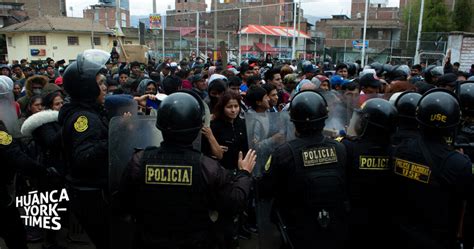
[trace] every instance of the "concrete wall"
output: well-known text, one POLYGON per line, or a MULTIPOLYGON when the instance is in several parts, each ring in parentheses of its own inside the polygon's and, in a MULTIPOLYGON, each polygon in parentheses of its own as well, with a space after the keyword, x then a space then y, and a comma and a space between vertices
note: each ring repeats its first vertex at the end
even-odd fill
MULTIPOLYGON (((22 59, 35 60, 45 60, 48 56, 56 60, 64 59, 67 61, 76 59, 77 54, 87 49, 91 49, 91 33, 39 33, 30 32, 28 33, 12 33, 6 34, 7 40, 8 42, 8 37, 12 37, 12 44, 7 44, 8 58, 10 60, 18 60, 22 59), (46 36, 46 45, 29 45, 29 36, 46 36), (67 36, 79 36, 79 45, 68 45, 67 36), (47 53, 43 56, 32 56, 30 50, 32 49, 45 49, 47 53)), ((112 38, 104 34, 95 34, 95 37, 101 37, 101 46, 95 46, 96 49, 101 49, 108 52, 110 51, 113 45, 112 38)))
POLYGON ((474 64, 474 33, 450 33, 448 40, 448 49, 451 48, 451 63, 457 62, 461 63, 460 64, 460 70, 465 71, 469 71, 471 64, 474 64))

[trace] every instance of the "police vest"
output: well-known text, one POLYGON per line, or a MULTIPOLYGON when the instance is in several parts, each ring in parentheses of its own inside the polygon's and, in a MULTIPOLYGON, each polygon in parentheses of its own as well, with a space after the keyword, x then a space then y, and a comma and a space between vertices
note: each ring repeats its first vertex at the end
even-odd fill
MULTIPOLYGON (((288 214, 294 218, 295 223, 315 223, 320 218, 326 214, 330 217, 331 226, 337 227, 345 215, 347 207, 347 202, 344 167, 341 155, 342 151, 337 147, 341 145, 334 141, 323 138, 322 141, 315 141, 311 138, 298 138, 289 142, 289 146, 294 159, 295 168, 294 173, 289 176, 289 181, 288 185, 291 186, 288 191, 289 201, 293 201, 288 214)), ((325 224, 319 224, 321 227, 325 224)))
POLYGON ((389 179, 391 177, 390 152, 390 144, 381 145, 365 140, 359 139, 352 142, 345 142, 350 148, 347 153, 353 153, 347 157, 352 159, 352 161, 348 162, 347 175, 347 179, 349 187, 349 192, 352 206, 357 206, 372 207, 371 202, 377 202, 379 208, 386 203, 381 202, 381 198, 387 197, 390 193, 388 192, 390 188, 389 179))
POLYGON ((460 215, 460 200, 453 187, 456 180, 444 172, 452 163, 460 163, 458 162, 448 162, 446 159, 455 152, 449 149, 447 145, 437 144, 433 144, 426 142, 421 142, 421 138, 417 138, 403 143, 395 149, 393 156, 394 190, 394 198, 395 210, 393 210, 394 221, 398 223, 403 230, 408 231, 404 236, 410 237, 400 239, 407 240, 423 241, 424 245, 427 243, 429 248, 445 248, 446 244, 452 242, 455 238, 460 215), (423 155, 429 153, 429 159, 423 155), (424 147, 425 151, 421 148, 424 147))
POLYGON ((210 220, 208 210, 208 190, 201 169, 201 154, 193 149, 153 147, 145 150, 142 158, 140 172, 142 181, 139 189, 137 205, 138 209, 137 222, 142 233, 145 244, 156 246, 162 246, 170 244, 149 243, 160 239, 169 243, 182 243, 186 244, 195 243, 205 237, 210 225, 210 220))

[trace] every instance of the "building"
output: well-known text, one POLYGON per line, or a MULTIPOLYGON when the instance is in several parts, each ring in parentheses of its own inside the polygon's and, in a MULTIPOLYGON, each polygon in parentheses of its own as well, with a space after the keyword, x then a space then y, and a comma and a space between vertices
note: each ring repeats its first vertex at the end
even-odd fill
MULTIPOLYGON (((328 19, 322 19, 316 23, 316 30, 322 35, 319 37, 320 49, 319 54, 327 54, 336 62, 360 60, 361 43, 363 38, 363 34, 365 7, 365 0, 352 0, 351 18, 344 15, 334 15, 328 19)), ((368 10, 366 39, 368 43, 366 50, 369 61, 377 61, 385 63, 392 56, 400 54, 400 44, 402 25, 400 19, 400 8, 388 7, 388 0, 372 0, 368 10)))
POLYGON ((44 16, 32 19, 0 29, 0 33, 6 36, 7 41, 8 59, 13 60, 27 59, 31 61, 40 60, 44 60, 48 57, 58 60, 63 59, 70 62, 76 60, 77 54, 87 49, 95 48, 107 51, 111 51, 113 44, 113 38, 110 31, 103 25, 99 23, 92 23, 87 19, 81 18, 44 16))
MULTIPOLYGON (((196 11, 202 12, 206 11, 207 5, 204 0, 175 0, 175 10, 169 10, 165 13, 167 14, 166 21, 166 26, 173 27, 196 27, 196 11)), ((203 22, 204 24, 204 19, 201 19, 203 22)))
POLYGON ((20 3, 24 3, 24 8, 30 18, 34 18, 43 16, 47 15, 52 16, 67 16, 66 9, 66 0, 8 0, 11 2, 20 3))
POLYGON ((290 59, 291 57, 293 37, 295 36, 296 45, 295 48, 297 52, 296 57, 302 57, 306 52, 306 40, 312 38, 304 32, 296 31, 291 27, 277 26, 247 25, 249 26, 243 28, 241 32, 241 52, 244 57, 264 57, 268 54, 281 59, 290 59))
MULTIPOLYGON (((88 8, 83 10, 83 14, 84 18, 97 22, 101 24, 110 29, 115 28, 116 24, 116 13, 117 9, 115 6, 104 4, 98 4, 96 5, 92 5, 88 8)), ((130 27, 130 11, 124 8, 120 8, 120 16, 121 18, 119 24, 122 27, 130 27)))
MULTIPOLYGON (((129 2, 129 0, 120 0, 120 8, 126 9, 126 10, 130 11, 129 2)), ((99 0, 99 4, 104 4, 116 7, 116 0, 99 0)))
MULTIPOLYGON (((24 3, 4 2, 0 2, 0 28, 2 28, 14 24, 24 21, 28 18, 28 16, 24 8, 24 3)), ((7 50, 6 41, 5 37, 3 36, 0 43, 0 59, 5 60, 7 54, 7 50)))

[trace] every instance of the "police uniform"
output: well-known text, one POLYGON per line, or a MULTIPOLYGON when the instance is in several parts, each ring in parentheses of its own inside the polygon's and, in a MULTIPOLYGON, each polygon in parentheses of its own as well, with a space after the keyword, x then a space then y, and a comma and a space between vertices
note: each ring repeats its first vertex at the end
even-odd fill
POLYGON ((374 98, 364 102, 359 110, 355 110, 353 122, 357 122, 356 127, 357 137, 352 140, 347 139, 341 140, 346 148, 348 156, 347 173, 348 191, 350 198, 351 207, 350 222, 350 238, 348 244, 355 247, 368 248, 387 248, 390 244, 390 222, 388 209, 390 208, 389 199, 391 185, 390 156, 391 151, 390 136, 395 129, 395 123, 397 116, 397 110, 388 101, 378 98, 374 98))
POLYGON ((17 171, 21 171, 26 174, 31 175, 37 175, 44 172, 40 166, 32 159, 20 150, 20 147, 14 140, 7 130, 0 128, 0 157, 2 160, 2 167, 0 167, 0 235, 4 240, 8 248, 17 249, 27 248, 26 239, 26 232, 18 210, 15 206, 15 200, 14 191, 15 185, 14 176, 17 171))
POLYGON ((406 141, 398 146, 393 153, 394 193, 393 197, 395 206, 393 212, 394 222, 398 227, 397 243, 399 248, 455 248, 464 200, 472 196, 472 180, 471 163, 468 157, 454 150, 448 145, 444 136, 448 136, 459 122, 460 110, 456 97, 449 91, 440 89, 436 89, 426 92, 419 102, 416 119, 422 127, 422 133, 419 138, 406 141))
POLYGON ((417 138, 419 135, 418 125, 415 119, 416 108, 419 100, 421 98, 421 94, 409 91, 407 91, 400 94, 395 101, 394 105, 397 109, 399 116, 399 121, 397 127, 397 131, 392 135, 391 142, 394 147, 406 140, 417 138))
POLYGON ((278 147, 273 153, 266 166, 262 182, 262 197, 274 197, 273 216, 282 233, 287 247, 302 248, 343 248, 347 234, 347 201, 345 179, 346 152, 343 145, 331 139, 325 138, 322 134, 322 129, 324 125, 324 121, 327 117, 327 105, 324 99, 320 94, 313 91, 304 91, 296 94, 291 103, 290 110, 291 120, 295 125, 298 134, 297 138, 278 147))
POLYGON ((250 173, 245 170, 238 170, 234 176, 227 171, 212 159, 193 149, 192 143, 198 135, 203 124, 204 104, 197 95, 187 92, 178 92, 168 96, 161 104, 157 111, 157 119, 156 126, 162 133, 164 141, 159 148, 151 147, 135 153, 124 174, 119 191, 119 199, 122 207, 136 218, 137 230, 135 234, 135 247, 140 248, 213 248, 217 243, 212 230, 214 226, 221 218, 235 215, 246 207, 252 179, 250 173))
POLYGON ((71 209, 97 249, 108 248, 109 240, 109 233, 107 204, 104 199, 104 192, 107 186, 108 164, 108 123, 101 107, 97 102, 97 98, 101 92, 95 77, 104 67, 111 54, 104 51, 91 49, 79 54, 77 60, 69 65, 65 71, 63 78, 65 90, 72 99, 60 109, 58 120, 62 127, 62 137, 65 150, 66 165, 66 179, 71 199, 71 209))

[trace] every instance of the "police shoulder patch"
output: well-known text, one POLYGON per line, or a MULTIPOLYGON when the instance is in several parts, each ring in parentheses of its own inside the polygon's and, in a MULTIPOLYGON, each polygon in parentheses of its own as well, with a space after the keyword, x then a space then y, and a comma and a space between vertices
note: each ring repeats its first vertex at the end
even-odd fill
POLYGON ((334 139, 338 142, 343 142, 341 141, 345 138, 342 136, 340 136, 334 139))
POLYGON ((307 167, 322 165, 335 163, 339 161, 338 160, 335 147, 331 146, 327 147, 318 147, 306 148, 302 150, 302 155, 304 166, 307 167))
POLYGON ((164 165, 146 165, 145 179, 145 183, 148 184, 170 185, 187 186, 192 186, 192 166, 186 166, 164 165))
POLYGON ((8 134, 8 133, 4 131, 0 131, 0 144, 3 145, 8 145, 12 143, 12 136, 8 134))
POLYGON ((74 124, 74 128, 76 131, 81 133, 87 130, 88 128, 88 121, 87 117, 82 115, 78 117, 74 124))
POLYGON ((272 156, 270 155, 266 163, 264 169, 265 167, 265 171, 268 171, 270 168, 271 163, 272 159, 272 156))
POLYGON ((408 161, 400 159, 401 158, 395 158, 394 169, 394 173, 401 176, 420 182, 427 184, 429 183, 431 174, 431 169, 427 166, 408 161))

